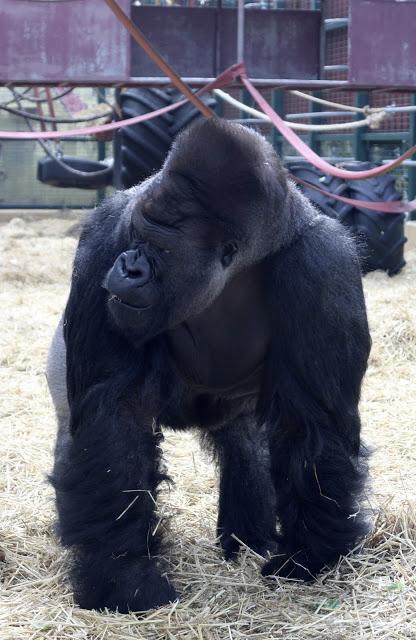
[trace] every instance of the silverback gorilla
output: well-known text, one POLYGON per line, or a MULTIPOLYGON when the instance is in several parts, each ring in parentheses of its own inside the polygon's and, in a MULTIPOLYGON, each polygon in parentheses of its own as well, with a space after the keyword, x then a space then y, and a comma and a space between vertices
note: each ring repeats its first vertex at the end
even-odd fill
POLYGON ((194 428, 214 453, 220 472, 217 534, 226 559, 236 557, 239 547, 234 535, 267 559, 261 573, 308 580, 354 547, 369 527, 360 500, 366 478, 366 457, 360 444, 359 395, 370 347, 359 265, 352 241, 339 223, 319 214, 287 179, 274 150, 257 132, 216 118, 187 128, 177 139, 161 171, 138 186, 110 197, 94 211, 84 226, 75 259, 70 296, 49 355, 48 377, 60 424, 52 480, 56 493, 59 539, 73 550, 72 583, 80 607, 141 611, 176 600, 177 596, 160 555, 162 538, 155 530, 155 502, 160 482, 167 478, 160 457, 161 425, 174 429, 194 428))

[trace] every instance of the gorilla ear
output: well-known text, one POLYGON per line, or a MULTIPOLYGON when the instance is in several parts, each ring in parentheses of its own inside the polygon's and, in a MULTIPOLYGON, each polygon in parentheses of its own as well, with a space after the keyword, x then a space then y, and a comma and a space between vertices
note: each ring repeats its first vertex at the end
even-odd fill
POLYGON ((223 252, 221 260, 221 262, 224 268, 227 268, 232 262, 234 258, 234 257, 238 250, 238 245, 234 242, 228 242, 223 248, 223 252))

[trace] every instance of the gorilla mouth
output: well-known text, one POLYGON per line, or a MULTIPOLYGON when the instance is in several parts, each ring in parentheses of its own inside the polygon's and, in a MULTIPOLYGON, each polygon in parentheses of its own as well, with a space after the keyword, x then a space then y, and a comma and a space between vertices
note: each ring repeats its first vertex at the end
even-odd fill
POLYGON ((132 309, 137 311, 141 311, 150 308, 151 304, 143 306, 135 305, 128 303, 122 300, 119 296, 115 295, 111 295, 109 299, 109 302, 119 305, 120 305, 126 308, 132 309))

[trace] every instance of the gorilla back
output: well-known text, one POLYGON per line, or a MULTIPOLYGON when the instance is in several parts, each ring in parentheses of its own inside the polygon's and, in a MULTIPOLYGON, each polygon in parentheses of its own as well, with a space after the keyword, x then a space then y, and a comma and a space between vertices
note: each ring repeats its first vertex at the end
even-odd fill
POLYGON ((167 478, 159 456, 162 427, 197 429, 214 452, 219 468, 218 540, 228 560, 240 550, 236 537, 268 559, 261 572, 308 580, 350 550, 367 531, 367 521, 360 503, 367 468, 360 444, 359 396, 370 345, 358 260, 351 240, 339 223, 318 214, 288 180, 272 147, 254 131, 217 119, 194 125, 178 137, 161 171, 134 189, 114 195, 93 212, 84 227, 75 259, 71 290, 62 325, 58 327, 49 358, 48 379, 57 410, 59 428, 52 482, 55 488, 61 542, 73 550, 72 579, 76 600, 82 607, 142 611, 177 599, 160 554, 162 537, 155 525, 155 502, 160 482, 167 478), (67 382, 67 399, 61 390, 67 382))

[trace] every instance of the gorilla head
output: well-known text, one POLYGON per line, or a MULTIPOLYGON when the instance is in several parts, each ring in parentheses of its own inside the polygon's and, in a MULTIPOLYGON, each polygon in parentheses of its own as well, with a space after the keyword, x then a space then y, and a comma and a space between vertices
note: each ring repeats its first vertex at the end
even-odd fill
POLYGON ((110 293, 109 306, 117 325, 138 337, 149 337, 200 313, 216 299, 233 276, 269 254, 285 230, 278 212, 283 210, 287 189, 285 178, 274 150, 261 136, 243 126, 215 119, 195 124, 178 137, 161 171, 145 183, 130 211, 130 244, 117 259, 106 280, 105 286, 110 293))

